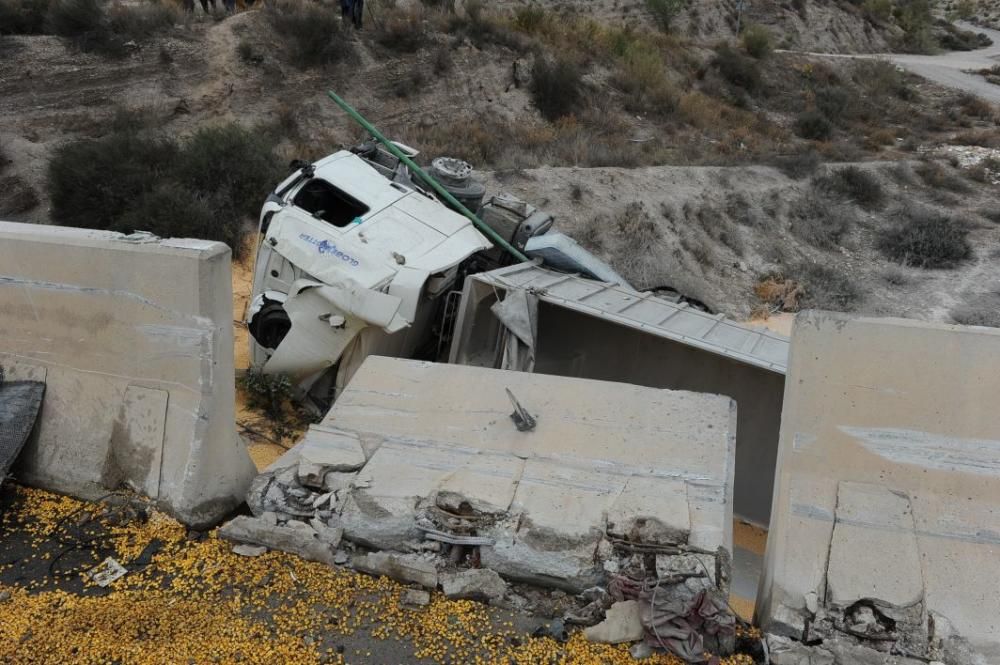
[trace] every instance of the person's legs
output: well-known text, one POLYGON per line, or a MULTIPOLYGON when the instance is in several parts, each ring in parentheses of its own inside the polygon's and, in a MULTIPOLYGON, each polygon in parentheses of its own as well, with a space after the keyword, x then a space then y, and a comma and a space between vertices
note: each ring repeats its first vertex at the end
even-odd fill
POLYGON ((355 28, 361 30, 363 23, 364 0, 353 0, 353 20, 355 28))

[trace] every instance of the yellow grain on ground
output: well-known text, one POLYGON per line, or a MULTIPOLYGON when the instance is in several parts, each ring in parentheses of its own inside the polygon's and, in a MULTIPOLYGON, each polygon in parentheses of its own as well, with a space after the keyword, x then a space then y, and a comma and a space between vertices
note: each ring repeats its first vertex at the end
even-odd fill
MULTIPOLYGON (((382 639, 408 644, 415 657, 443 663, 600 663, 606 665, 633 662, 625 645, 591 644, 576 632, 566 644, 516 633, 512 616, 471 601, 450 601, 436 593, 427 608, 411 609, 399 605, 402 586, 385 578, 376 578, 307 561, 276 551, 248 559, 231 553, 231 546, 212 535, 202 540, 188 539, 184 527, 170 518, 156 513, 146 522, 114 527, 119 559, 126 564, 156 538, 164 544, 150 566, 132 572, 112 584, 112 592, 104 596, 85 596, 61 590, 35 591, 38 581, 3 587, 0 603, 0 663, 105 663, 152 664, 171 663, 365 663, 382 639), (354 634, 363 635, 368 648, 346 650, 339 641, 354 634)), ((18 501, 14 519, 39 547, 52 537, 57 522, 79 510, 84 515, 95 512, 88 504, 31 489, 17 488, 18 501)), ((674 657, 655 655, 645 663, 680 665, 674 657)), ((722 661, 727 665, 752 665, 749 657, 738 656, 722 661)))
POLYGON ((767 539, 767 530, 749 523, 738 520, 733 520, 733 538, 734 546, 742 548, 761 556, 765 554, 767 539))

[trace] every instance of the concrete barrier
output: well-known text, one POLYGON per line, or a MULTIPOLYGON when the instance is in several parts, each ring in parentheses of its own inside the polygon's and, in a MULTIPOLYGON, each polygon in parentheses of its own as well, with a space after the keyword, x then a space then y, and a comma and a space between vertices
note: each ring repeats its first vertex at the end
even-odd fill
POLYGON ((109 232, 0 222, 0 361, 9 379, 42 379, 48 384, 36 431, 22 453, 14 474, 28 483, 89 499, 125 484, 145 494, 186 523, 200 527, 215 522, 242 501, 255 469, 235 430, 230 251, 221 243, 196 240, 160 240, 147 235, 126 236, 109 232))
POLYGON ((785 394, 771 525, 757 613, 764 628, 777 633, 796 633, 799 619, 812 621, 808 634, 815 638, 824 613, 836 625, 863 603, 888 616, 900 641, 909 635, 919 656, 951 663, 1000 662, 1000 598, 995 591, 1000 574, 1000 408, 1000 330, 809 312, 796 317, 785 394))

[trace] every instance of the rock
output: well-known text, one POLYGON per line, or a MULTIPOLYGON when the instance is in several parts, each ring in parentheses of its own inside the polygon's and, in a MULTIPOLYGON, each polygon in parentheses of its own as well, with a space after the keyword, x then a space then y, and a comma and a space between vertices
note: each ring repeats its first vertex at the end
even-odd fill
POLYGON ((615 603, 607 610, 606 617, 604 621, 594 626, 584 629, 584 635, 588 641, 614 644, 637 641, 643 638, 644 634, 638 600, 630 600, 615 603))
POLYGON ((434 589, 438 584, 438 573, 434 563, 414 555, 402 555, 385 552, 375 552, 369 554, 355 556, 352 560, 352 566, 356 569, 374 575, 382 575, 403 583, 415 583, 427 588, 434 589))
POLYGON ((430 604, 431 595, 428 591, 417 589, 408 589, 403 592, 400 600, 401 604, 413 606, 426 606, 430 604))
POLYGON ((764 627, 769 634, 790 638, 798 640, 802 638, 805 628, 805 618, 801 611, 790 608, 784 604, 780 604, 773 610, 769 621, 764 627))
POLYGON ((333 565, 334 550, 329 543, 319 538, 317 532, 308 524, 295 520, 290 521, 285 525, 272 525, 263 519, 246 516, 238 516, 220 528, 219 537, 234 542, 265 546, 269 548, 296 554, 305 559, 333 565))
POLYGON ((263 546, 246 544, 241 544, 233 545, 232 552, 240 556, 253 557, 259 556, 267 552, 267 547, 263 546))
POLYGON ((343 529, 338 526, 329 526, 318 519, 314 518, 310 520, 310 524, 316 533, 318 538, 327 543, 330 547, 334 549, 338 547, 342 539, 343 533, 343 529))
POLYGON ((334 563, 338 565, 343 565, 349 562, 349 557, 345 551, 339 550, 334 554, 334 563))
POLYGON ((2 590, 4 591, 0 591, 0 602, 5 602, 11 598, 11 593, 7 590, 2 590))
POLYGON ((441 585, 445 596, 450 599, 469 599, 492 603, 502 599, 506 593, 507 587, 506 582, 494 571, 487 569, 472 569, 454 573, 445 573, 440 576, 441 585))
POLYGON ((636 660, 640 660, 651 657, 653 652, 651 646, 644 642, 638 642, 631 647, 629 651, 632 658, 636 660))
POLYGON ((818 611, 818 596, 815 591, 811 591, 806 593, 804 599, 806 609, 812 614, 815 615, 818 611))
POLYGON ((834 655, 827 650, 816 646, 812 647, 804 645, 787 637, 768 634, 766 640, 772 665, 834 665, 834 655))

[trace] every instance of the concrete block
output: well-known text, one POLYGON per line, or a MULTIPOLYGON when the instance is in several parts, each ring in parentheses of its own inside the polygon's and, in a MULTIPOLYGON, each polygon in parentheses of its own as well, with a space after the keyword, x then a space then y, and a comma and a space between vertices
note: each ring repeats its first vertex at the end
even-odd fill
POLYGON ((17 475, 31 484, 85 498, 95 498, 122 481, 155 498, 158 506, 194 527, 212 525, 242 501, 255 467, 235 431, 230 253, 222 243, 193 240, 165 240, 106 232, 26 224, 0 223, 0 362, 12 380, 45 371, 47 388, 36 434, 23 451, 17 475))
POLYGON ((638 477, 628 479, 622 492, 615 500, 607 514, 607 532, 611 536, 652 544, 687 544, 690 534, 690 510, 686 482, 638 477))
POLYGON ((480 568, 461 571, 453 573, 445 573, 440 575, 440 581, 444 595, 450 599, 467 599, 495 603, 503 598, 507 590, 507 586, 503 579, 495 571, 480 568))
POLYGON ((240 515, 219 528, 219 537, 232 542, 262 546, 272 549, 292 553, 308 560, 333 565, 336 546, 320 538, 312 526, 303 522, 292 520, 283 525, 270 524, 266 519, 240 515))
POLYGON ((840 607, 846 607, 862 599, 873 598, 896 607, 907 607, 922 602, 924 592, 920 560, 909 497, 884 487, 862 483, 840 482, 836 518, 831 543, 827 576, 827 603, 840 607))
POLYGON ((365 464, 366 458, 359 439, 356 434, 342 431, 332 427, 316 424, 312 424, 299 445, 298 477, 301 483, 309 487, 320 488, 324 486, 324 480, 326 472, 349 472, 358 470, 365 464))
POLYGON ((983 662, 1000 662, 1000 598, 989 581, 1000 579, 1000 462, 1000 411, 991 397, 1000 394, 1000 330, 924 323, 910 320, 861 318, 822 312, 799 313, 794 327, 781 430, 773 512, 756 615, 766 630, 782 607, 804 608, 806 593, 817 591, 822 604, 827 595, 827 568, 833 564, 833 595, 842 599, 863 591, 863 584, 837 588, 843 563, 829 559, 836 531, 843 529, 837 540, 862 538, 850 527, 894 533, 876 536, 868 532, 861 541, 892 549, 865 554, 889 559, 862 565, 866 579, 884 574, 885 580, 868 580, 869 590, 902 602, 916 595, 911 535, 915 539, 927 611, 945 617, 983 662), (899 500, 881 497, 876 515, 866 509, 871 493, 849 492, 843 511, 837 507, 844 481, 886 488, 909 497, 910 515, 899 500), (898 581, 889 565, 906 567, 898 581))
POLYGON ((644 631, 639 602, 634 600, 615 602, 607 611, 605 620, 584 630, 584 635, 588 641, 614 644, 638 641, 644 637, 644 631))
POLYGON ((435 589, 438 584, 438 573, 434 562, 418 555, 405 555, 386 552, 374 552, 353 557, 351 564, 355 569, 374 575, 385 576, 403 583, 414 583, 430 589, 435 589))

